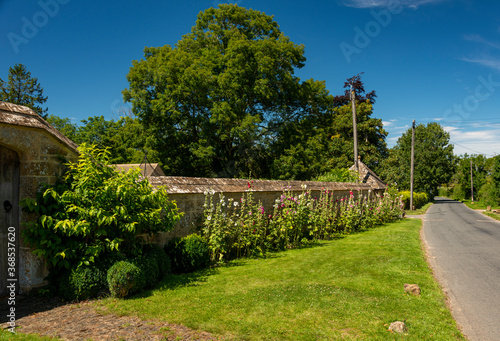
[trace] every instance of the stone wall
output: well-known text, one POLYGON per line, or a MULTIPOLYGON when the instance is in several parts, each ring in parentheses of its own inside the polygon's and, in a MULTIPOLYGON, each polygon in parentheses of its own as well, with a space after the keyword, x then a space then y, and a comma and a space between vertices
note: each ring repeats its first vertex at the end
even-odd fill
MULTIPOLYGON (((161 233, 148 240, 163 245, 174 236, 182 237, 194 232, 200 227, 205 199, 205 191, 211 190, 215 192, 214 199, 219 199, 219 193, 223 193, 226 199, 231 198, 238 201, 248 190, 248 181, 241 179, 224 179, 161 176, 148 178, 153 187, 166 186, 170 200, 175 200, 180 211, 184 213, 182 220, 176 225, 173 231, 166 233, 161 233)), ((341 183, 302 181, 255 180, 250 184, 254 199, 261 202, 267 212, 272 212, 275 200, 280 197, 285 188, 299 194, 303 192, 303 185, 314 196, 320 197, 321 191, 329 191, 338 198, 348 197, 351 190, 355 196, 382 193, 386 187, 381 183, 341 183)))
MULTIPOLYGON (((43 284, 43 278, 48 274, 43 261, 34 256, 19 237, 22 226, 35 218, 28 215, 19 208, 19 200, 35 197, 42 184, 54 184, 63 171, 63 163, 77 158, 77 145, 59 132, 29 108, 0 101, 0 145, 17 153, 19 161, 18 184, 12 184, 18 192, 17 200, 14 204, 17 217, 15 221, 17 232, 16 236, 18 248, 17 257, 19 262, 18 267, 20 288, 21 292, 26 291, 33 287, 43 284)), ((3 203, 7 198, 0 198, 3 203)))

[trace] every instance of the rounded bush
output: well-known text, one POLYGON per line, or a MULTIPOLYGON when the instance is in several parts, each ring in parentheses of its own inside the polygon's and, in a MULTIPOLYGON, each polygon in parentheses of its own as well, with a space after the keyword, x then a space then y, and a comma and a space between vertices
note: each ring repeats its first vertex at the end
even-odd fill
POLYGON ((172 273, 170 259, 166 253, 163 248, 158 245, 154 244, 146 244, 143 249, 145 256, 155 259, 158 265, 159 275, 158 279, 160 280, 172 273))
POLYGON ((209 248, 206 239, 199 235, 195 234, 192 234, 182 238, 173 238, 166 246, 165 250, 171 260, 172 270, 175 273, 188 273, 207 267, 210 261, 209 248))
MULTIPOLYGON (((413 206, 417 209, 423 206, 429 201, 428 196, 426 193, 422 192, 417 193, 413 192, 413 206)), ((402 199, 403 203, 406 210, 410 209, 410 191, 403 191, 399 194, 403 196, 402 199)))
POLYGON ((107 281, 111 295, 115 297, 122 298, 139 291, 142 290, 145 284, 143 275, 141 277, 141 269, 134 263, 126 261, 118 261, 107 271, 107 281))
POLYGON ((158 264, 156 260, 153 256, 149 255, 142 255, 135 258, 131 261, 134 264, 139 267, 140 271, 139 275, 140 281, 144 283, 144 288, 153 288, 158 281, 159 275, 159 269, 158 264))
POLYGON ((106 289, 107 285, 106 271, 101 268, 94 265, 89 266, 81 266, 64 274, 60 279, 59 286, 59 295, 65 299, 70 301, 77 300, 84 300, 96 297, 99 293, 101 291, 106 289))

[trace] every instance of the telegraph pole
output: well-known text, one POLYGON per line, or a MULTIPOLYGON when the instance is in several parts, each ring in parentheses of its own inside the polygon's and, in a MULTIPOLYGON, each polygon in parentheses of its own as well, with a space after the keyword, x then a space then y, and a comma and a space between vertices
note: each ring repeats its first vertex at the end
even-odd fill
POLYGON ((355 100, 355 92, 351 82, 350 89, 350 97, 352 106, 353 124, 353 128, 354 150, 354 160, 355 168, 356 172, 359 172, 358 157, 358 148, 357 127, 356 111, 355 100))
POLYGON ((472 159, 470 162, 470 167, 471 183, 471 202, 475 201, 474 200, 473 191, 473 170, 472 159))
POLYGON ((414 174, 414 156, 415 136, 415 120, 413 120, 412 127, 412 136, 411 155, 411 170, 410 189, 410 210, 413 210, 413 194, 414 174))

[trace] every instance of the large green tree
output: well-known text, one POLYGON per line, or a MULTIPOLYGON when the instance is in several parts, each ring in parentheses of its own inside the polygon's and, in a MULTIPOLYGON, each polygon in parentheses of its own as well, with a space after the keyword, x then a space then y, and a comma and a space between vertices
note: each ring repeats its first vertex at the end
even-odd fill
POLYGON ((356 94, 356 115, 358 139, 358 153, 364 163, 378 173, 381 161, 387 157, 388 152, 385 140, 387 133, 383 128, 382 121, 372 117, 376 94, 374 90, 366 95, 363 84, 359 75, 347 80, 344 86, 348 88, 344 95, 336 96, 329 95, 323 85, 314 83, 310 86, 316 86, 316 94, 315 103, 315 107, 306 114, 294 121, 287 122, 272 147, 276 155, 273 162, 272 174, 274 178, 310 180, 333 169, 349 168, 354 162, 353 130, 352 109, 349 93, 351 83, 356 94))
POLYGON ((110 154, 109 158, 111 163, 117 164, 124 163, 140 163, 144 161, 146 151, 148 162, 160 163, 163 167, 168 166, 161 163, 158 154, 152 146, 152 136, 143 126, 138 118, 126 115, 121 117, 117 120, 107 120, 102 116, 92 116, 87 119, 82 120, 80 125, 74 124, 67 118, 61 118, 55 115, 49 115, 46 120, 66 136, 78 144, 94 144, 101 148, 108 148, 110 154))
POLYGON ((478 194, 481 188, 487 181, 488 172, 490 174, 491 162, 483 155, 472 155, 464 154, 457 159, 457 166, 453 181, 455 186, 459 186, 464 193, 466 198, 471 198, 471 163, 472 165, 472 174, 474 190, 474 198, 479 200, 478 194))
POLYGON ((26 106, 32 109, 41 116, 45 118, 47 115, 48 108, 43 109, 42 105, 47 101, 47 97, 43 95, 43 89, 39 83, 37 78, 31 76, 31 74, 23 64, 15 64, 14 66, 9 68, 8 81, 0 80, 0 100, 20 105, 26 106))
MULTIPOLYGON (((428 193, 431 197, 437 194, 438 187, 449 182, 455 171, 455 157, 453 153, 453 146, 450 142, 450 135, 445 131, 441 125, 435 122, 431 122, 426 125, 422 124, 417 125, 415 131, 415 159, 414 182, 414 191, 428 193)), ((410 128, 399 138, 397 143, 389 152, 389 156, 383 163, 380 174, 385 181, 389 183, 396 183, 399 188, 407 190, 410 188, 411 152, 412 129, 410 128)))
POLYGON ((62 118, 54 114, 50 114, 44 119, 50 124, 68 138, 76 143, 78 136, 78 125, 70 121, 72 120, 66 117, 62 118))
POLYGON ((134 62, 127 77, 130 85, 123 93, 125 100, 132 103, 133 111, 150 130, 155 138, 156 148, 161 154, 162 162, 168 165, 168 174, 176 174, 204 176, 247 176, 251 171, 253 176, 266 176, 268 172, 269 154, 267 148, 281 131, 283 122, 296 120, 316 106, 320 84, 314 81, 302 82, 294 75, 294 69, 304 66, 304 46, 295 44, 283 34, 274 18, 258 11, 244 8, 234 5, 222 4, 216 9, 210 8, 200 13, 192 30, 173 47, 169 46, 145 48, 145 58, 134 62))

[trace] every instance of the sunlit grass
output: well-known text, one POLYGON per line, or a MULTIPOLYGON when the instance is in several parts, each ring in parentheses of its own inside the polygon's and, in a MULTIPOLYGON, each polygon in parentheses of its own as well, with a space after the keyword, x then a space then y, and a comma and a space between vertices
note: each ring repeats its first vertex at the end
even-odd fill
MULTIPOLYGON (((466 199, 462 201, 467 207, 474 209, 481 209, 486 210, 488 205, 482 201, 477 201, 475 200, 472 204, 472 201, 470 199, 466 199)), ((500 209, 500 206, 492 206, 492 209, 500 209)))
POLYGON ((129 299, 119 300, 110 298, 100 302, 100 309, 120 315, 134 314, 144 319, 159 319, 218 334, 230 339, 255 340, 277 340, 394 339, 395 335, 387 331, 388 325, 397 320, 405 320, 409 328, 409 333, 401 338, 408 340, 425 339, 452 340, 463 339, 446 307, 444 295, 434 280, 422 253, 419 235, 421 220, 408 219, 333 241, 320 242, 317 246, 274 254, 266 259, 253 259, 234 261, 225 266, 187 275, 174 276, 160 284, 158 288, 129 299), (422 290, 422 296, 416 297, 404 294, 403 283, 418 283, 422 290))
POLYGON ((412 211, 410 210, 405 211, 406 215, 421 215, 425 214, 428 209, 432 206, 433 203, 431 201, 420 208, 412 211))
POLYGON ((0 340, 10 340, 31 341, 49 341, 60 340, 57 338, 44 337, 33 334, 21 334, 20 329, 16 329, 16 333, 13 333, 9 331, 5 330, 0 330, 0 340))

